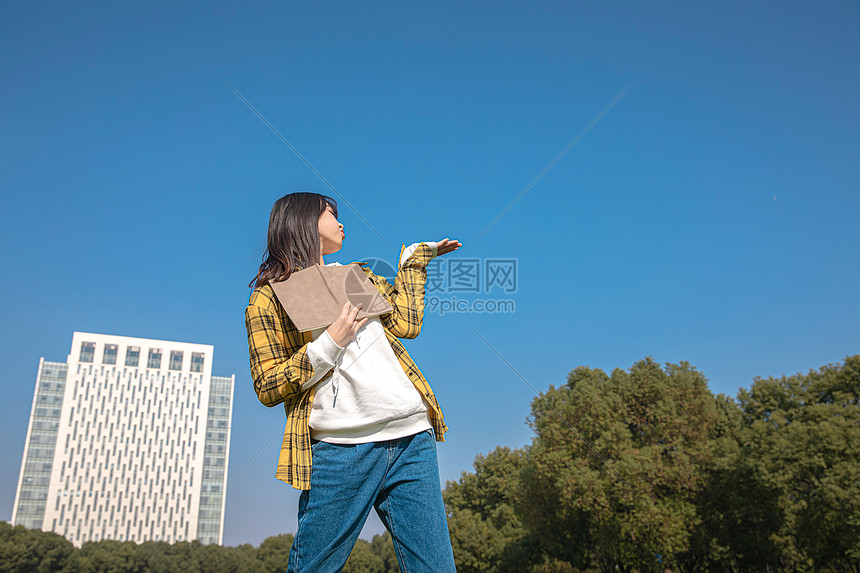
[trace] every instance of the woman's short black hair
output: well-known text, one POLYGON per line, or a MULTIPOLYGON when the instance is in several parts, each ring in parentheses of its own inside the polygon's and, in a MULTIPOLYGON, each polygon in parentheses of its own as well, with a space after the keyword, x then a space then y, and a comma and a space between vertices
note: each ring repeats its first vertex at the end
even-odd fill
POLYGON ((282 197, 275 202, 270 215, 267 238, 267 243, 257 275, 250 283, 250 287, 259 287, 266 284, 271 280, 278 281, 286 280, 295 269, 306 268, 319 263, 320 252, 319 219, 330 204, 336 219, 338 215, 337 202, 329 196, 308 192, 295 192, 282 197))

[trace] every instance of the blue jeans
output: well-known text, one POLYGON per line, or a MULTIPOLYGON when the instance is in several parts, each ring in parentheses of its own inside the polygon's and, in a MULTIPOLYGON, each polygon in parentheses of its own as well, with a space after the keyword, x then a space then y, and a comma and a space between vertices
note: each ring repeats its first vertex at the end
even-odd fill
POLYGON ((391 535, 401 571, 411 573, 425 572, 436 573, 456 572, 441 492, 435 440, 431 429, 414 435, 394 440, 357 444, 333 444, 316 441, 312 446, 311 489, 303 491, 299 499, 298 528, 290 551, 287 571, 291 573, 330 573, 342 570, 372 507, 376 509, 381 520, 391 535))

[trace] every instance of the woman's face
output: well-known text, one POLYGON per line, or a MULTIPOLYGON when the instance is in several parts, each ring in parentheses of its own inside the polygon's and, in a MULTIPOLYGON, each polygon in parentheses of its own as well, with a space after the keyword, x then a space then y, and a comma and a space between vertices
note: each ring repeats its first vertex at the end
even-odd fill
POLYGON ((326 205, 326 211, 319 217, 319 233, 322 251, 322 255, 334 253, 340 250, 345 236, 342 225, 338 222, 330 205, 326 205))

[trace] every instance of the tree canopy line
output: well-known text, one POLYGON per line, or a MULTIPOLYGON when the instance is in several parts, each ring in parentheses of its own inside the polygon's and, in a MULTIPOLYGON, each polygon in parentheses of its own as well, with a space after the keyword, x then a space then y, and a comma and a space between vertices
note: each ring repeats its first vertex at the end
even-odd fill
MULTIPOLYGON (((661 366, 650 358, 610 373, 581 366, 570 373, 565 384, 548 390, 532 401, 528 422, 535 434, 531 444, 521 449, 500 447, 475 459, 474 470, 446 484, 444 495, 457 566, 459 572, 512 572, 555 573, 585 571, 860 571, 860 354, 807 373, 778 378, 755 378, 749 390, 741 389, 736 398, 710 393, 705 375, 686 362, 661 366)), ((269 537, 258 546, 224 547, 192 543, 89 541, 79 549, 59 535, 0 524, 0 571, 137 572, 283 572, 293 535, 269 537)), ((357 543, 344 571, 348 573, 383 573, 400 571, 388 533, 357 543)))

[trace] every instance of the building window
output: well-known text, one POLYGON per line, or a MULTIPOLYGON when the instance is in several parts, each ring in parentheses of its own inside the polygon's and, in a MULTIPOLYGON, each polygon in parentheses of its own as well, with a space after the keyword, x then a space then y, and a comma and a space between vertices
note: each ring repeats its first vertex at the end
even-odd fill
POLYGON ((135 346, 128 346, 127 349, 125 364, 128 367, 137 367, 139 364, 140 352, 140 348, 135 346))
POLYGON ((169 366, 169 370, 174 370, 178 371, 182 369, 183 355, 183 351, 171 351, 170 356, 169 366))
POLYGON ((204 366, 204 353, 193 352, 191 356, 191 362, 190 371, 196 373, 202 373, 204 366))
POLYGON ((156 369, 160 368, 161 362, 161 349, 149 349, 147 368, 152 368, 156 369))
POLYGON ((114 344, 105 344, 103 351, 103 364, 110 365, 115 365, 117 360, 118 346, 114 344))
POLYGON ((93 342, 82 342, 79 361, 92 363, 94 361, 95 343, 93 342))

